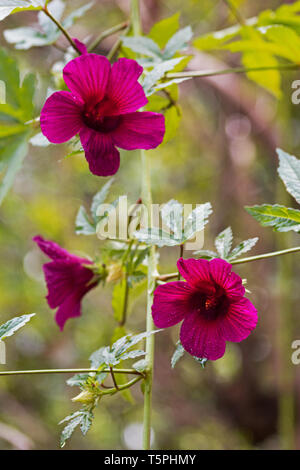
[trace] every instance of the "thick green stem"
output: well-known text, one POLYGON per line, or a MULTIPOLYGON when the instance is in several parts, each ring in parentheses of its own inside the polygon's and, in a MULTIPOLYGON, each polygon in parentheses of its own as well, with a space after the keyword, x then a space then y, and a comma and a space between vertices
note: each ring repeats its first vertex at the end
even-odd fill
MULTIPOLYGON (((67 374, 90 373, 96 373, 100 370, 96 369, 82 368, 83 369, 76 368, 78 369, 52 369, 30 370, 4 371, 0 371, 0 376, 21 375, 29 375, 50 374, 67 374)), ((143 374, 133 369, 116 369, 118 368, 112 370, 115 373, 138 375, 142 376, 143 374)), ((100 371, 109 373, 112 372, 108 367, 100 371)))
MULTIPOLYGON (((153 377, 154 355, 154 335, 149 335, 146 340, 146 351, 147 371, 144 385, 144 419, 143 446, 144 450, 150 449, 151 441, 151 426, 152 404, 152 389, 153 377)), ((156 257, 154 245, 150 250, 148 261, 147 303, 146 331, 151 332, 154 328, 151 310, 153 301, 153 294, 155 286, 155 281, 157 273, 156 257)), ((141 196, 148 213, 148 226, 152 227, 152 195, 151 186, 150 163, 145 151, 141 149, 141 156, 142 192, 141 196)), ((139 4, 139 0, 131 0, 131 18, 134 36, 141 36, 141 26, 139 4)))

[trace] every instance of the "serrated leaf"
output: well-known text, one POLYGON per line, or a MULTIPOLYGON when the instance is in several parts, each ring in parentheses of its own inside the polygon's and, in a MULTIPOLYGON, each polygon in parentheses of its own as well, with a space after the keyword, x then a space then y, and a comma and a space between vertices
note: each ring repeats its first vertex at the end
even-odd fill
POLYGON ((96 232, 96 227, 90 222, 89 217, 84 207, 80 205, 80 207, 77 214, 75 224, 75 230, 76 234, 81 235, 79 234, 88 235, 94 235, 96 232))
POLYGON ((2 20, 11 14, 12 14, 23 11, 34 10, 41 10, 43 5, 33 0, 3 0, 1 1, 0 12, 0 21, 2 20))
POLYGON ((210 259, 217 258, 218 256, 218 254, 212 251, 208 250, 198 250, 193 253, 193 255, 197 256, 197 257, 210 260, 210 259))
POLYGON ((215 245, 219 254, 221 258, 226 259, 228 256, 230 252, 232 245, 233 236, 231 227, 228 227, 217 236, 215 240, 215 245))
POLYGON ((176 348, 171 359, 171 367, 174 368, 179 359, 183 356, 185 351, 180 341, 178 341, 176 345, 176 348))
POLYGON ((163 78, 167 71, 171 71, 176 65, 180 63, 183 57, 178 57, 170 60, 166 60, 154 66, 153 68, 146 76, 143 83, 143 88, 146 95, 148 96, 155 92, 157 88, 157 84, 159 80, 163 78))
POLYGON ((32 317, 35 316, 35 313, 31 314, 28 314, 17 317, 14 318, 8 321, 4 324, 0 326, 0 340, 4 340, 6 338, 11 336, 28 322, 29 322, 32 317))
POLYGON ((163 223, 170 229, 170 231, 174 233, 174 238, 178 239, 182 239, 183 235, 183 205, 176 200, 172 199, 162 206, 161 212, 160 210, 163 223))
POLYGON ((139 372, 144 372, 147 368, 147 360, 145 359, 143 359, 138 361, 132 365, 132 368, 139 372))
POLYGON ((277 149, 277 153, 279 157, 280 164, 278 170, 279 175, 285 185, 287 190, 296 200, 300 205, 300 160, 293 156, 287 153, 280 149, 277 149))
POLYGON ((258 240, 258 237, 256 237, 244 241, 242 242, 234 248, 228 257, 228 261, 231 261, 235 259, 241 255, 251 250, 256 244, 258 240))
POLYGON ((132 350, 134 351, 130 351, 122 355, 122 360, 130 359, 134 359, 134 358, 142 356, 146 354, 146 352, 142 350, 132 350))
MULTIPOLYGON (((100 368, 103 364, 108 365, 110 364, 110 348, 106 346, 107 347, 102 347, 94 352, 93 352, 89 358, 91 362, 91 367, 92 369, 96 369, 100 368)), ((112 355, 112 358, 114 358, 114 355, 112 355)))
POLYGON ((275 231, 286 232, 292 230, 296 232, 300 232, 300 211, 295 209, 290 208, 280 205, 274 205, 264 204, 260 206, 245 207, 248 213, 254 217, 262 226, 269 227, 273 227, 275 231))
POLYGON ((133 236, 138 240, 148 245, 154 245, 159 247, 170 246, 175 246, 179 245, 184 242, 184 239, 175 239, 175 237, 160 229, 153 227, 155 228, 142 229, 133 233, 133 236))
POLYGON ((168 41, 164 50, 163 55, 165 59, 169 59, 173 57, 175 53, 184 49, 188 46, 189 42, 192 38, 193 35, 192 30, 190 26, 188 26, 184 28, 175 33, 168 41))
POLYGON ((66 442, 72 435, 76 428, 76 427, 80 426, 81 432, 85 435, 89 430, 92 423, 93 417, 93 413, 90 411, 82 410, 74 413, 68 416, 63 420, 59 424, 66 422, 68 423, 63 430, 61 436, 60 443, 61 447, 65 446, 66 442))
POLYGON ((162 55, 159 46, 151 39, 144 36, 136 36, 132 37, 126 36, 122 36, 121 38, 124 46, 139 54, 145 55, 149 57, 161 59, 162 55))
POLYGON ((212 208, 209 202, 200 205, 193 210, 189 215, 185 223, 184 230, 184 236, 186 240, 191 239, 198 232, 204 229, 205 226, 208 222, 209 215, 212 213, 212 208))
POLYGON ((163 48, 167 42, 176 32, 179 28, 179 21, 180 13, 176 13, 172 16, 164 19, 154 24, 148 36, 157 43, 160 48, 163 48))
POLYGON ((94 218, 95 220, 97 216, 97 210, 100 204, 101 204, 105 202, 108 195, 110 189, 114 181, 114 178, 112 178, 106 183, 105 183, 99 192, 97 192, 93 198, 91 206, 91 212, 94 218))
POLYGON ((50 141, 41 133, 43 132, 39 132, 30 139, 29 142, 30 143, 34 146, 42 147, 46 147, 50 145, 50 141))
POLYGON ((90 376, 88 373, 85 373, 81 374, 76 374, 67 380, 66 383, 70 386, 78 386, 80 387, 84 385, 90 376))

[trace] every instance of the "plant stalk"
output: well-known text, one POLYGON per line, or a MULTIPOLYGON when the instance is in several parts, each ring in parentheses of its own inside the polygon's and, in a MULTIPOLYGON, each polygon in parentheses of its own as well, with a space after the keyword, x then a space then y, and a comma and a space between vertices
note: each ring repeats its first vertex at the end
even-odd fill
POLYGON ((75 51, 80 55, 82 54, 71 37, 67 31, 59 21, 51 14, 46 5, 42 8, 42 10, 57 27, 62 33, 66 38, 75 51))
MULTIPOLYGON (((83 369, 76 368, 78 369, 52 369, 30 370, 4 371, 0 371, 0 376, 21 375, 29 375, 50 374, 66 374, 89 373, 96 373, 100 370, 96 369, 82 368, 83 369)), ((116 369, 112 369, 114 373, 120 373, 125 374, 140 375, 142 376, 143 374, 133 369, 116 369)), ((100 371, 111 373, 111 371, 108 367, 100 371)))

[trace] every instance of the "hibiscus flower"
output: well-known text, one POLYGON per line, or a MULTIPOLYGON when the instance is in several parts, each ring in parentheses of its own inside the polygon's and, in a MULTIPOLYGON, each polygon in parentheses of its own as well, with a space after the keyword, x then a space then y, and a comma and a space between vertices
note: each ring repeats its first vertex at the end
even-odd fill
POLYGON ((206 260, 185 259, 180 258, 177 263, 179 272, 186 281, 179 281, 171 282, 158 286, 155 291, 152 312, 154 323, 159 328, 169 327, 183 321, 180 332, 180 340, 185 350, 194 356, 214 360, 221 358, 225 354, 226 341, 239 342, 248 337, 251 331, 255 329, 257 322, 257 311, 251 302, 244 297, 245 291, 240 277, 231 270, 232 266, 224 260, 220 259, 206 260))
POLYGON ((52 261, 43 265, 43 269, 48 290, 47 300, 50 308, 54 309, 58 307, 55 318, 56 322, 62 331, 65 323, 69 318, 78 317, 81 315, 81 301, 84 295, 98 284, 100 280, 100 276, 95 275, 92 269, 87 266, 94 264, 88 259, 78 257, 70 253, 52 241, 44 240, 40 235, 33 238, 43 253, 45 253, 52 261))
POLYGON ((147 98, 138 80, 144 69, 134 60, 122 58, 115 62, 112 66, 106 57, 86 52, 85 46, 82 45, 82 55, 72 60, 64 67, 63 74, 64 80, 70 91, 59 91, 52 94, 47 100, 41 112, 40 124, 43 133, 51 143, 61 143, 66 142, 79 133, 80 138, 90 170, 94 174, 100 176, 107 176, 115 174, 118 170, 120 163, 120 154, 116 147, 128 150, 156 148, 163 140, 165 129, 163 114, 136 111, 147 104, 147 98))

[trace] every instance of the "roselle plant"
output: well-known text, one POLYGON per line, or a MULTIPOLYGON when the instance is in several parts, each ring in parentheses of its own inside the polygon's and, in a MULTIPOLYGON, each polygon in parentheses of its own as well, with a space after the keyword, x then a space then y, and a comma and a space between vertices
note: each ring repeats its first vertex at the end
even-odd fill
MULTIPOLYGON (((4 49, 0 49, 0 78, 6 85, 5 103, 0 105, 0 162, 3 175, 0 187, 0 204, 7 195, 28 151, 28 143, 41 148, 45 154, 51 155, 51 144, 69 143, 69 157, 81 155, 86 158, 91 173, 97 176, 110 177, 93 197, 89 211, 83 204, 79 207, 75 223, 75 233, 102 239, 98 255, 94 257, 69 252, 67 246, 38 233, 32 240, 48 259, 42 266, 48 291, 46 299, 50 308, 55 310, 55 321, 61 331, 67 322, 75 322, 84 312, 81 300, 92 290, 114 285, 112 301, 116 323, 110 345, 102 345, 90 355, 90 367, 78 369, 54 369, 1 371, 0 375, 73 373, 66 384, 80 389, 72 401, 81 407, 62 420, 61 447, 65 444, 78 426, 85 436, 92 424, 96 407, 113 395, 125 395, 139 382, 144 399, 144 449, 150 449, 155 336, 164 329, 182 322, 178 342, 169 366, 173 368, 185 352, 203 368, 224 356, 227 342, 242 342, 258 328, 257 323, 263 312, 256 309, 246 281, 240 277, 238 264, 299 252, 299 246, 242 258, 258 242, 258 237, 252 237, 233 246, 233 235, 231 227, 224 228, 215 238, 215 250, 204 249, 202 245, 190 252, 188 245, 203 232, 214 209, 209 202, 200 203, 186 215, 183 203, 173 199, 163 204, 158 213, 162 226, 157 226, 153 213, 149 150, 165 145, 176 133, 181 120, 185 118, 178 101, 179 84, 188 80, 218 75, 243 74, 276 97, 280 98, 282 73, 289 70, 298 70, 300 57, 299 15, 300 1, 284 5, 273 11, 262 11, 256 18, 244 19, 233 1, 224 2, 235 17, 237 23, 233 27, 194 38, 191 26, 179 27, 179 16, 175 15, 154 24, 147 36, 142 29, 139 0, 130 0, 130 16, 122 23, 111 27, 95 38, 74 38, 69 31, 74 22, 93 9, 94 3, 90 2, 66 16, 64 0, 3 0, 0 4, 0 19, 22 11, 37 12, 38 25, 4 30, 4 38, 18 50, 24 51, 34 47, 52 46, 60 49, 63 57, 49 71, 49 89, 39 113, 33 108, 36 78, 31 73, 20 80, 17 60, 4 49), (129 160, 131 151, 140 150, 141 161, 140 180, 140 197, 126 216, 126 232, 120 235, 121 230, 109 231, 103 236, 104 226, 117 223, 114 218, 117 210, 122 211, 122 195, 108 204, 108 198, 120 166, 120 148, 129 152, 121 158, 129 160), (241 66, 212 70, 191 70, 188 65, 196 49, 203 51, 227 51, 241 54, 241 66), (127 317, 131 295, 134 290, 145 291, 145 332, 127 331, 127 317), (178 254, 173 273, 159 273, 159 250, 163 247, 177 247, 178 254), (101 41, 117 33, 118 38, 106 56, 97 53, 101 41), (62 35, 69 46, 62 50, 56 42, 62 35)), ((280 232, 300 232, 300 210, 277 204, 262 204, 245 208, 260 224, 280 232)), ((278 149, 280 163, 278 171, 289 193, 300 203, 300 160, 278 149)), ((34 315, 30 314, 14 318, 0 327, 0 341, 10 336, 34 315)), ((96 316, 94 328, 101 328, 101 316, 96 316)), ((205 121, 196 124, 205 127, 205 121)))

